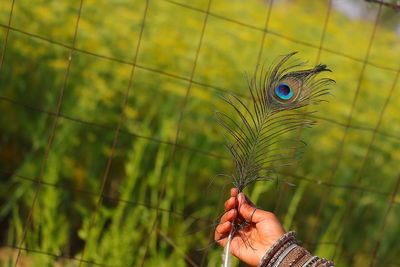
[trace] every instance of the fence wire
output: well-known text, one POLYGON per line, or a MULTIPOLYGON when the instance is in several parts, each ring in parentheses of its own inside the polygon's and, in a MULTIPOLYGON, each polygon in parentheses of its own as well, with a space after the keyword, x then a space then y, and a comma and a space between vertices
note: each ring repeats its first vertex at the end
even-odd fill
MULTIPOLYGON (((35 177, 29 177, 10 172, 6 170, 0 170, 3 173, 37 185, 31 206, 24 224, 23 234, 18 246, 11 246, 5 243, 0 245, 18 250, 15 266, 18 266, 22 251, 46 255, 55 259, 64 258, 83 264, 90 264, 98 266, 110 266, 105 264, 85 260, 85 245, 80 258, 63 255, 59 255, 23 247, 27 232, 32 222, 32 215, 39 193, 40 186, 51 186, 59 189, 96 197, 97 201, 89 227, 89 235, 100 207, 104 199, 121 202, 134 206, 140 206, 157 211, 148 235, 158 234, 172 246, 175 244, 157 226, 159 213, 168 213, 175 216, 192 218, 210 223, 214 222, 208 218, 186 215, 179 211, 161 208, 160 204, 166 190, 171 167, 174 162, 176 151, 180 149, 202 154, 208 157, 226 161, 231 161, 228 157, 179 143, 179 137, 188 99, 193 84, 199 86, 206 90, 215 90, 223 92, 231 92, 233 90, 195 80, 195 75, 197 63, 209 17, 212 17, 247 28, 259 31, 262 35, 260 47, 257 54, 257 66, 261 60, 263 53, 265 39, 270 35, 298 44, 315 49, 316 53, 316 62, 318 64, 322 51, 362 63, 362 67, 349 116, 345 122, 337 121, 333 119, 320 116, 308 115, 309 117, 328 122, 344 128, 336 159, 327 182, 288 172, 279 174, 322 187, 325 191, 324 197, 321 201, 317 215, 318 220, 333 188, 361 194, 374 194, 388 198, 387 207, 381 226, 377 231, 379 236, 372 251, 358 252, 371 257, 371 267, 375 263, 380 244, 380 240, 384 235, 386 230, 388 215, 393 209, 394 204, 400 206, 396 198, 400 183, 400 175, 397 179, 392 191, 386 192, 358 185, 362 175, 369 153, 377 135, 400 142, 400 137, 380 130, 381 123, 387 106, 396 86, 400 73, 400 67, 396 69, 370 61, 369 56, 381 14, 382 6, 387 6, 387 2, 375 0, 377 12, 376 17, 364 58, 359 58, 325 47, 324 42, 332 6, 332 0, 328 3, 320 40, 318 45, 299 40, 274 31, 269 28, 269 23, 274 4, 273 0, 268 1, 264 28, 215 13, 211 10, 213 0, 209 0, 207 6, 203 9, 171 0, 151 0, 164 2, 201 13, 203 17, 203 21, 191 71, 189 77, 178 75, 137 63, 138 59, 142 36, 146 23, 146 16, 150 0, 146 0, 140 31, 133 59, 128 61, 90 51, 76 47, 77 36, 82 8, 85 6, 84 0, 80 1, 79 9, 77 13, 73 40, 71 45, 44 37, 12 26, 13 15, 15 0, 13 0, 10 9, 8 23, 0 25, 5 30, 5 34, 0 61, 0 73, 3 68, 4 60, 7 55, 8 38, 11 31, 44 42, 65 48, 69 50, 67 69, 64 74, 63 84, 58 93, 58 99, 55 111, 47 110, 25 104, 16 100, 0 96, 0 101, 39 113, 46 114, 52 117, 52 126, 39 175, 35 177), (118 124, 116 128, 62 114, 61 108, 63 103, 64 91, 69 78, 71 64, 76 53, 85 54, 110 61, 130 66, 131 70, 129 81, 123 97, 123 107, 127 104, 130 91, 134 90, 135 68, 141 69, 153 73, 157 73, 181 81, 187 82, 187 86, 175 133, 174 142, 162 140, 153 136, 146 136, 123 129, 122 125, 124 120, 123 108, 119 116, 118 124), (56 129, 60 118, 108 131, 114 132, 114 137, 99 191, 88 191, 60 184, 55 184, 44 181, 43 176, 46 163, 54 138, 57 133, 56 129), (157 206, 107 195, 104 190, 117 144, 121 134, 136 138, 145 139, 155 143, 168 145, 172 147, 169 157, 167 167, 162 176, 157 206), (395 77, 382 109, 375 127, 352 124, 353 114, 367 65, 395 73, 395 77), (349 129, 371 132, 372 136, 368 145, 367 151, 363 158, 362 163, 352 184, 346 185, 333 183, 333 178, 341 161, 345 142, 349 129)), ((343 237, 344 230, 336 241, 320 243, 313 243, 313 238, 317 229, 313 229, 310 238, 302 243, 314 246, 320 244, 335 246, 334 260, 337 256, 336 251, 343 237)), ((353 194, 344 216, 344 229, 348 223, 349 213, 354 205, 356 194, 353 194)), ((204 266, 207 250, 205 250, 200 265, 182 251, 181 252, 191 266, 204 266)), ((146 242, 141 266, 145 265, 149 242, 146 242)), ((279 186, 278 208, 285 191, 279 186)), ((340 257, 351 257, 355 254, 341 254, 340 257)), ((386 262, 390 264, 400 266, 400 262, 386 262)), ((297 134, 301 138, 302 128, 297 134)), ((210 230, 210 239, 214 230, 210 230)))

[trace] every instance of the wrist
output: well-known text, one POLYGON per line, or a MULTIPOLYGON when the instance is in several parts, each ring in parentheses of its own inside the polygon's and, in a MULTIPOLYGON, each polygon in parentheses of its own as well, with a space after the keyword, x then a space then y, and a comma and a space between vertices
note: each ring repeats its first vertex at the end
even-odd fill
POLYGON ((260 267, 272 266, 275 267, 288 267, 294 266, 299 267, 320 266, 334 266, 333 263, 325 259, 316 257, 311 255, 308 251, 297 244, 296 235, 295 231, 292 231, 285 234, 275 242, 262 258, 258 265, 260 267))

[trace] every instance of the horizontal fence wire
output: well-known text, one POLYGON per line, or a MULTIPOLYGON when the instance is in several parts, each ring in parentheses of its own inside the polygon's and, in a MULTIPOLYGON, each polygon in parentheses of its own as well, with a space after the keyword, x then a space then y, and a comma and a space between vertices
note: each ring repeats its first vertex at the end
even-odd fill
POLYGON ((398 0, 396 1, 391 0, 393 1, 376 0, 364 0, 367 2, 378 4, 392 8, 395 10, 399 10, 400 12, 400 2, 398 0))
MULTIPOLYGON (((210 16, 211 16, 230 22, 252 29, 260 31, 264 31, 270 34, 285 40, 312 48, 316 49, 320 49, 323 51, 343 57, 355 61, 362 63, 364 62, 364 59, 354 57, 350 55, 331 49, 315 44, 313 44, 296 39, 274 31, 253 25, 243 22, 230 18, 211 12, 210 11, 210 16)), ((171 0, 160 0, 165 1, 175 5, 181 6, 188 9, 194 10, 200 12, 204 12, 204 10, 171 0)), ((397 71, 396 69, 391 67, 378 64, 368 61, 367 65, 373 66, 380 69, 387 70, 395 72, 397 71)))
MULTIPOLYGON (((201 36, 192 72, 190 77, 186 77, 136 63, 137 53, 133 61, 124 60, 77 48, 75 44, 82 1, 77 17, 74 41, 72 45, 66 44, 32 33, 11 26, 14 1, 12 3, 8 24, 0 24, 0 27, 6 29, 6 35, 1 56, 0 72, 5 57, 8 37, 10 31, 22 34, 34 39, 47 42, 70 50, 69 63, 72 59, 72 53, 81 53, 123 64, 132 66, 132 69, 136 68, 163 75, 179 80, 185 81, 189 83, 186 95, 186 100, 192 84, 222 92, 232 92, 232 90, 194 80, 194 76, 197 59, 207 22, 207 17, 210 16, 248 28, 262 32, 264 40, 266 33, 297 44, 317 49, 319 53, 323 51, 355 61, 363 63, 364 67, 368 65, 384 70, 392 71, 398 74, 399 70, 369 61, 368 56, 361 59, 324 47, 322 41, 318 46, 269 30, 267 21, 265 27, 260 27, 253 25, 215 13, 210 10, 211 0, 206 10, 170 0, 156 0, 167 2, 173 5, 203 13, 205 17, 201 36)), ((231 160, 227 157, 182 144, 178 142, 180 122, 178 124, 175 142, 166 141, 150 136, 144 136, 122 129, 87 121, 62 114, 60 108, 62 101, 62 91, 57 111, 50 111, 28 105, 12 99, 0 96, 0 100, 18 106, 54 117, 56 126, 58 118, 64 119, 119 133, 148 140, 156 143, 169 145, 176 149, 183 149, 223 160, 231 160)), ((181 212, 162 208, 158 205, 154 206, 144 203, 109 196, 102 190, 98 193, 71 187, 65 185, 48 183, 42 180, 42 174, 37 177, 29 177, 5 170, 0 170, 1 173, 16 177, 24 181, 31 182, 40 186, 50 186, 87 195, 95 196, 100 200, 96 203, 101 206, 101 199, 106 198, 112 201, 125 203, 134 206, 141 206, 161 212, 167 212, 174 215, 212 223, 211 219, 185 214, 181 212)), ((375 189, 354 185, 344 185, 318 180, 296 174, 280 172, 279 174, 325 187, 352 191, 357 190, 362 193, 377 194, 388 198, 388 207, 380 229, 380 236, 384 235, 387 217, 393 205, 400 205, 400 201, 395 201, 400 178, 396 181, 396 189, 392 192, 383 192, 375 189)), ((393 135, 379 130, 379 123, 373 128, 360 125, 351 125, 351 117, 346 123, 315 115, 309 115, 308 117, 329 122, 344 127, 346 131, 350 128, 365 131, 369 131, 384 137, 400 141, 400 136, 393 135)), ((1 246, 13 248, 19 251, 17 261, 22 251, 47 255, 56 258, 64 258, 80 262, 101 266, 110 266, 103 264, 85 260, 83 253, 80 259, 62 255, 55 255, 47 252, 34 250, 22 247, 23 239, 18 247, 0 243, 1 246)), ((314 245, 320 244, 338 246, 338 240, 332 242, 316 243, 304 240, 303 244, 314 245)), ((373 266, 379 247, 379 239, 373 252, 365 252, 373 257, 372 264, 373 266)), ((168 237, 155 226, 157 216, 152 231, 154 230, 168 242, 168 237)), ((385 3, 381 1, 373 1, 379 5, 379 10, 385 3)), ((24 229, 24 233, 29 225, 29 215, 24 229)), ((68 78, 68 69, 64 83, 64 88, 68 78)), ((49 140, 47 153, 51 145, 49 140)), ((107 170, 103 179, 107 179, 107 170)), ((117 136, 114 140, 114 144, 118 141, 117 136)), ((30 212, 31 213, 34 205, 33 201, 30 212)), ((183 109, 179 118, 183 117, 183 109)), ((53 139, 55 133, 51 131, 53 139)), ((169 163, 172 164, 173 155, 169 163)), ((262 55, 262 49, 258 55, 262 55)), ((192 260, 187 257, 188 262, 192 260)), ((390 264, 400 265, 392 262, 390 264)), ((324 28, 323 37, 326 29, 324 28)), ((143 21, 142 30, 144 26, 143 21)), ((126 93, 125 102, 127 98, 126 93)))
POLYGON ((16 249, 20 251, 24 251, 28 253, 32 253, 37 254, 48 256, 53 258, 56 260, 61 259, 70 260, 78 262, 82 262, 88 264, 97 266, 112 267, 114 267, 112 265, 108 265, 87 260, 78 259, 78 258, 66 255, 60 254, 59 255, 39 250, 32 249, 24 247, 18 246, 13 246, 8 244, 4 244, 0 243, 0 247, 4 247, 14 249, 16 249))
MULTIPOLYGON (((329 187, 334 187, 347 189, 352 190, 364 190, 368 192, 377 194, 382 195, 388 195, 389 193, 382 192, 378 190, 370 188, 363 187, 355 185, 344 185, 327 182, 320 180, 316 180, 312 178, 304 176, 291 173, 281 172, 277 172, 277 174, 280 174, 293 177, 293 178, 329 187)), ((223 160, 229 161, 232 160, 228 157, 205 151, 200 149, 185 145, 181 144, 175 144, 178 148, 186 150, 205 155, 206 156, 223 160)), ((168 145, 173 147, 173 142, 166 141, 151 137, 139 135, 125 130, 121 129, 121 133, 123 133, 133 137, 148 140, 156 143, 168 145)), ((115 129, 111 127, 74 118, 60 114, 60 117, 74 122, 85 124, 107 130, 114 131, 115 129)), ((6 101, 35 111, 42 112, 49 115, 54 116, 56 115, 53 112, 38 110, 36 108, 28 106, 6 98, 0 96, 0 100, 6 101)), ((0 172, 11 174, 10 172, 3 170, 2 172, 0 169, 0 172)))
MULTIPOLYGON (((103 55, 93 52, 82 49, 77 48, 73 48, 69 45, 40 36, 36 34, 29 33, 19 29, 10 26, 10 27, 0 23, 0 27, 16 32, 44 41, 69 49, 73 49, 74 51, 100 58, 123 64, 129 65, 133 65, 140 69, 159 74, 179 80, 190 82, 190 78, 171 73, 146 66, 139 64, 126 61, 108 56, 103 55)), ((342 122, 329 118, 312 114, 307 115, 307 117, 317 119, 323 121, 329 122, 340 126, 347 127, 352 129, 375 132, 375 128, 371 127, 359 125, 347 125, 346 123, 342 122)), ((192 83, 205 88, 208 88, 223 92, 230 93, 234 92, 232 90, 194 80, 192 80, 192 83)), ((379 135, 396 140, 400 141, 400 136, 388 133, 378 129, 376 131, 379 135)), ((4 97, 0 96, 0 100, 11 101, 18 105, 18 102, 14 100, 4 97)), ((52 112, 37 108, 33 108, 39 111, 45 112, 50 113, 52 112)), ((249 98, 249 96, 239 94, 235 92, 235 94, 241 97, 249 98)), ((390 68, 391 71, 397 72, 397 70, 390 68)), ((375 66, 375 67, 383 69, 385 68, 375 66)), ((90 121, 86 123, 91 124, 90 121)), ((372 65, 367 62, 366 64, 372 65)))
MULTIPOLYGON (((136 206, 141 206, 150 209, 155 209, 156 211, 157 207, 145 203, 119 198, 105 194, 104 192, 100 194, 100 193, 78 188, 71 186, 60 184, 56 184, 43 181, 40 183, 43 185, 54 187, 65 191, 72 192, 85 195, 89 195, 95 197, 99 197, 106 198, 111 201, 116 202, 120 202, 125 203, 129 205, 136 206)), ((212 221, 205 217, 198 217, 193 215, 187 214, 177 211, 163 208, 159 208, 160 211, 170 213, 170 214, 186 218, 190 218, 201 221, 209 222, 211 223, 212 221)), ((22 180, 27 181, 34 183, 39 183, 38 179, 32 178, 27 176, 21 175, 3 170, 0 170, 1 173, 10 175, 22 180)))
MULTIPOLYGON (((102 197, 114 202, 120 202, 124 203, 128 205, 145 207, 145 208, 157 210, 168 213, 185 218, 191 218, 200 221, 208 222, 209 224, 214 222, 207 217, 200 217, 169 209, 161 208, 144 203, 127 199, 124 199, 108 195, 104 193, 100 194, 97 192, 87 190, 73 187, 68 185, 60 184, 56 184, 43 181, 39 181, 38 179, 22 175, 4 170, 0 170, 1 173, 16 177, 21 180, 26 181, 33 183, 39 183, 44 186, 49 186, 76 193, 98 197, 102 197)), ((387 193, 358 186, 350 185, 344 185, 330 184, 322 181, 318 181, 308 178, 304 176, 297 175, 290 173, 277 173, 285 176, 289 176, 297 180, 305 181, 317 185, 327 187, 331 187, 344 190, 355 191, 355 190, 369 193, 387 197, 391 196, 390 192, 387 193)), ((399 203, 392 199, 391 203, 400 205, 399 203)), ((303 241, 309 243, 313 243, 310 241, 303 241)))
MULTIPOLYGON (((96 57, 101 58, 115 62, 123 64, 136 66, 137 68, 145 70, 151 72, 156 73, 180 80, 190 82, 190 79, 186 77, 170 73, 139 64, 135 64, 130 62, 107 56, 81 49, 77 48, 72 48, 71 46, 46 38, 35 34, 29 33, 13 27, 9 27, 4 25, 0 23, 0 27, 2 27, 19 33, 44 41, 70 49, 73 49, 74 51, 90 55, 96 57)), ((358 125, 347 125, 346 123, 342 122, 329 118, 312 114, 308 114, 307 117, 317 119, 323 121, 329 122, 343 127, 347 127, 353 129, 367 131, 376 131, 379 135, 396 140, 400 141, 400 136, 392 134, 366 126, 358 125)), ((18 105, 22 105, 30 109, 46 113, 50 115, 54 115, 54 112, 27 105, 6 97, 0 95, 0 100, 11 102, 18 105)), ((215 90, 229 93, 233 93, 233 91, 228 89, 219 87, 193 80, 192 79, 192 83, 200 86, 206 88, 210 88, 215 90)), ((91 122, 86 121, 85 123, 95 125, 102 127, 108 127, 103 125, 102 125, 91 122)), ((66 116, 67 115, 59 115, 72 120, 79 120, 79 119, 66 116)), ((249 98, 249 96, 242 95, 235 93, 237 95, 243 97, 249 98)), ((84 122, 83 119, 79 121, 84 122)))

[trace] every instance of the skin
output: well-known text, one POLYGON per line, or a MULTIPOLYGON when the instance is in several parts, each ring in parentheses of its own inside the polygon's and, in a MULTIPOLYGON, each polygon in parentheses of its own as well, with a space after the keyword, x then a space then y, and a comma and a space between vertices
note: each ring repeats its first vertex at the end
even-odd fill
POLYGON ((227 242, 227 238, 232 227, 232 222, 236 219, 243 221, 245 220, 250 223, 247 227, 242 229, 233 237, 231 245, 231 253, 242 261, 251 266, 256 266, 260 261, 266 252, 285 232, 281 224, 273 213, 255 208, 254 204, 246 198, 243 193, 238 193, 238 188, 231 188, 231 197, 224 203, 225 213, 221 219, 220 223, 216 228, 214 237, 218 244, 225 248, 227 242))

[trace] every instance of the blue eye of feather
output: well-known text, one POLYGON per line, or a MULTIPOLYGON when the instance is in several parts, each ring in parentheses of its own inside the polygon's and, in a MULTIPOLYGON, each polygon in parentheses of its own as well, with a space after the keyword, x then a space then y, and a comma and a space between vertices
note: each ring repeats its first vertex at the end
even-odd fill
POLYGON ((294 93, 291 87, 286 83, 280 83, 275 89, 276 96, 283 100, 288 100, 292 97, 294 93))

